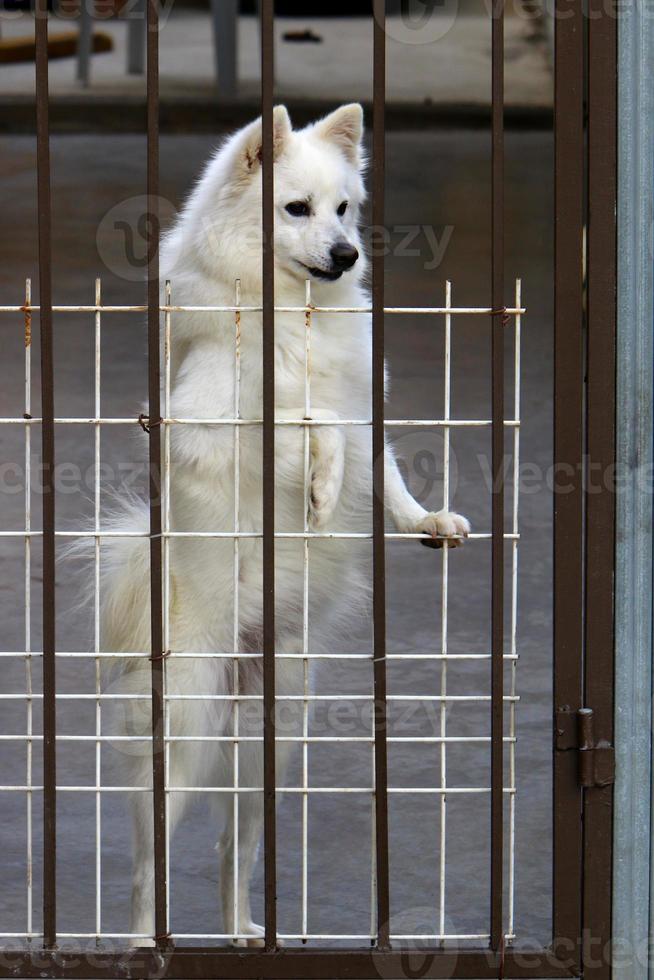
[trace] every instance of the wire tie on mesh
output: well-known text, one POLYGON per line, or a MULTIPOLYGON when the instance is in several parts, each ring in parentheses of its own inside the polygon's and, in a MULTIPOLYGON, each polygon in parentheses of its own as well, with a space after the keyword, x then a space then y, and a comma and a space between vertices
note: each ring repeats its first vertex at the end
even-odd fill
POLYGON ((30 420, 34 417, 31 414, 27 413, 23 413, 23 418, 26 420, 30 420))
POLYGON ((502 325, 507 326, 510 320, 510 315, 506 306, 495 309, 491 309, 489 314, 491 317, 496 316, 502 316, 502 325))
POLYGON ((160 426, 163 421, 162 416, 155 420, 151 420, 149 416, 142 413, 138 417, 138 421, 143 431, 149 434, 152 429, 160 426))
POLYGON ((149 660, 152 662, 157 662, 162 661, 172 654, 170 650, 166 650, 158 654, 154 655, 154 654, 150 655, 149 660))

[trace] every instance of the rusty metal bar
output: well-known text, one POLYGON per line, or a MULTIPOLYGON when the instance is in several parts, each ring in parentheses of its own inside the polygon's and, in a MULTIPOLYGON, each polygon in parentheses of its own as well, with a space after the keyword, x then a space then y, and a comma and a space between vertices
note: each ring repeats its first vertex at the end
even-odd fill
POLYGON ((506 320, 504 296, 504 59, 504 0, 496 0, 492 7, 492 130, 491 173, 491 292, 492 307, 491 330, 492 426, 491 430, 493 487, 492 491, 491 594, 491 862, 490 889, 490 921, 491 949, 499 952, 503 937, 503 721, 504 585, 504 485, 503 468, 504 446, 504 328, 506 320))
MULTIPOLYGON (((584 29, 582 0, 557 0, 555 23, 555 200, 554 393, 554 467, 565 475, 566 493, 554 489, 554 574, 553 597, 554 667, 554 711, 565 706, 574 712, 582 706, 583 520, 582 462, 584 417, 583 394, 583 312, 582 245, 584 181, 583 85, 584 79, 584 29)), ((574 752, 554 752, 553 851, 553 933, 555 949, 558 942, 572 943, 571 962, 579 969, 577 941, 581 934, 581 872, 582 850, 581 800, 577 779, 577 765, 574 752)))
MULTIPOLYGON (((375 822, 377 922, 377 945, 383 949, 389 946, 390 913, 387 779, 386 626, 385 579, 384 495, 384 259, 383 249, 377 248, 372 259, 372 448, 373 470, 373 574, 374 718, 375 822)), ((373 20, 374 42, 373 56, 372 227, 377 230, 384 228, 385 212, 385 81, 386 67, 385 0, 373 0, 373 20)))
POLYGON ((162 537, 161 474, 160 398, 159 225, 158 199, 159 191, 159 19, 158 0, 147 0, 147 63, 146 67, 147 117, 148 280, 147 285, 148 315, 148 401, 150 545, 152 741, 153 763, 154 872, 155 941, 159 944, 165 944, 168 938, 165 758, 165 710, 164 687, 162 537))
MULTIPOLYGON (((292 948, 272 954, 264 950, 239 951, 228 948, 187 947, 173 950, 165 961, 165 977, 169 980, 213 980, 217 977, 228 977, 243 980, 292 980, 309 977, 319 980, 377 980, 381 977, 406 977, 409 951, 405 948, 394 951, 292 948)), ((0 978, 13 979, 18 976, 31 980, 42 980, 44 973, 53 980, 86 980, 90 977, 108 977, 119 963, 123 980, 142 980, 162 976, 162 956, 155 950, 142 949, 133 957, 93 949, 88 957, 77 952, 58 951, 47 956, 23 950, 5 952, 0 960, 0 978)), ((488 950, 426 946, 419 946, 420 977, 426 980, 498 980, 498 964, 490 961, 488 950)), ((528 980, 532 978, 571 978, 568 958, 559 959, 551 949, 509 950, 504 954, 504 980, 528 980)))
POLYGON ((48 0, 35 0, 35 40, 38 230, 42 424, 42 444, 43 594, 43 756, 44 802, 43 913, 44 947, 54 947, 56 943, 56 683, 55 660, 55 580, 54 399, 52 292, 51 193, 50 180, 48 52, 48 0))
MULTIPOLYGON (((490 427, 493 420, 477 419, 384 419, 384 427, 444 428, 473 428, 490 427)), ((262 419, 247 419, 236 417, 204 418, 172 417, 166 416, 161 419, 161 426, 169 429, 172 425, 235 426, 261 426, 262 419)), ((275 426, 306 428, 341 426, 371 426, 371 421, 367 419, 301 419, 275 418, 275 426)), ((54 424, 99 426, 106 425, 138 425, 142 428, 142 421, 148 421, 141 416, 112 418, 94 417, 55 417, 54 424)), ((20 425, 28 428, 41 422, 41 417, 35 416, 27 420, 19 417, 0 417, 0 425, 20 425)), ((520 428, 520 421, 516 419, 505 419, 503 424, 515 431, 520 428)), ((23 532, 16 532, 21 537, 23 532)))
MULTIPOLYGON (((56 656, 60 659, 93 659, 97 657, 115 659, 141 658, 145 653, 134 651, 115 652, 101 651, 57 651, 56 656)), ((345 659, 349 662, 373 659, 372 654, 330 653, 308 653, 308 660, 334 660, 345 659)), ((233 659, 233 652, 205 652, 175 651, 175 659, 233 659)), ((393 654, 388 653, 387 660, 399 660, 436 661, 444 659, 445 654, 425 653, 393 654)), ((478 653, 447 654, 447 659, 454 660, 476 661, 490 659, 490 654, 478 653)), ((25 651, 0 651, 0 660, 24 656, 25 651)), ((277 659, 305 660, 304 655, 278 652, 277 659)), ((257 652, 239 652, 239 659, 261 659, 262 654, 257 652)), ((30 657, 42 657, 42 651, 32 650, 27 652, 30 657)), ((512 661, 517 659, 517 655, 505 654, 505 659, 512 661)), ((7 736, 0 734, 0 741, 7 736)))
MULTIPOLYGON (((486 318, 492 311, 490 307, 425 307, 385 307, 384 312, 388 315, 476 315, 486 318)), ((163 313, 194 313, 201 312, 258 313, 262 312, 262 305, 174 305, 162 303, 159 311, 163 313)), ((52 307, 53 312, 80 313, 110 313, 147 312, 147 305, 80 304, 82 305, 56 305, 52 307)), ((311 313, 357 314, 373 312, 370 306, 345 307, 325 307, 311 305, 311 313)), ((32 303, 19 305, 0 305, 0 313, 29 313, 38 312, 41 307, 32 303)), ((275 306, 275 312, 306 313, 307 309, 306 306, 275 306)), ((526 313, 526 309, 509 307, 505 312, 512 316, 526 313)))
MULTIPOLYGON (((587 346, 587 410, 586 451, 588 460, 586 514, 585 702, 592 710, 595 739, 608 745, 613 739, 614 614, 615 518, 615 491, 607 479, 615 463, 616 345, 617 60, 617 25, 615 15, 599 0, 589 0, 588 35, 588 133, 587 346)), ((584 974, 596 980, 608 980, 612 973, 608 956, 596 956, 597 948, 605 950, 611 935, 611 860, 613 787, 593 785, 584 792, 584 865, 583 914, 584 936, 602 941, 592 949, 587 939, 583 952, 584 974)))
POLYGON ((276 840, 275 717, 275 502, 274 494, 275 414, 274 366, 275 354, 274 325, 274 163, 273 148, 274 68, 274 0, 261 0, 261 95, 262 117, 262 180, 263 290, 262 294, 263 420, 262 494, 263 498, 263 644, 264 806, 265 947, 270 950, 276 947, 276 840))
MULTIPOLYGON (((246 694, 242 695, 197 693, 199 694, 166 694, 165 701, 195 701, 234 702, 238 700, 253 701, 264 700, 262 695, 246 694)), ((349 701, 366 702, 374 699, 372 695, 323 694, 306 696, 309 701, 349 701)), ((418 702, 441 702, 444 697, 440 695, 388 695, 387 701, 418 702)), ((491 701, 489 695, 446 695, 445 700, 458 703, 483 702, 491 701)), ((80 701, 89 700, 96 701, 98 697, 95 693, 68 693, 66 694, 57 694, 57 699, 63 701, 80 701)), ((100 694, 100 700, 144 700, 148 695, 127 693, 113 694, 100 694)), ((305 695, 290 695, 278 694, 276 699, 282 702, 305 701, 305 695)), ((0 701, 25 700, 25 693, 0 694, 0 701)), ((511 702, 519 699, 505 694, 505 701, 511 702)), ((40 700, 42 695, 34 694, 33 699, 40 700)), ((8 788, 3 786, 3 791, 8 788)), ((278 791, 282 791, 281 786, 278 791)))
MULTIPOLYGON (((339 540, 337 539, 363 540, 372 538, 372 534, 361 532, 329 532, 275 532, 275 538, 286 539, 301 539, 305 538, 339 540)), ((217 531, 199 532, 170 532, 162 531, 162 538, 185 538, 189 539, 218 538, 263 538, 262 533, 256 531, 250 532, 217 531)), ((111 530, 102 532, 98 535, 92 530, 85 531, 72 530, 68 531, 56 531, 54 536, 64 538, 111 538, 150 537, 149 532, 111 530)), ((427 540, 425 533, 414 533, 386 532, 385 538, 395 540, 427 540)), ((11 538, 40 537, 43 532, 15 530, 13 531, 0 531, 0 538, 11 538)), ((467 536, 466 541, 491 539, 492 533, 472 533, 467 536)), ((509 532, 504 534, 505 540, 514 540, 520 537, 509 532)), ((201 419, 199 424, 204 424, 201 419)))

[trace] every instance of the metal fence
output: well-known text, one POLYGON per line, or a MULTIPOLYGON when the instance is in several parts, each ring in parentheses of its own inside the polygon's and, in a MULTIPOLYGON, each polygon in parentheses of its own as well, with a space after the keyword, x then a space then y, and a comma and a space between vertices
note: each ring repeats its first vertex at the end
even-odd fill
MULTIPOLYGON (((447 692, 447 633, 448 547, 442 549, 442 649, 427 656, 442 663, 441 691, 430 699, 442 706, 456 699, 489 704, 491 735, 478 737, 490 747, 491 785, 465 788, 447 785, 445 759, 449 743, 444 710, 439 735, 428 740, 441 752, 443 782, 420 790, 440 796, 439 931, 430 936, 391 935, 388 797, 404 790, 387 786, 388 704, 399 696, 386 693, 386 666, 395 655, 386 652, 385 540, 420 536, 385 532, 383 468, 375 466, 372 534, 373 558, 373 691, 364 697, 373 704, 373 729, 364 740, 371 745, 374 768, 370 787, 328 790, 370 793, 374 809, 371 932, 348 936, 310 933, 307 914, 307 800, 320 789, 310 785, 307 758, 309 705, 323 696, 303 691, 303 764, 302 786, 279 786, 275 777, 275 540, 293 535, 304 543, 303 663, 313 659, 308 644, 309 549, 316 531, 276 532, 274 493, 263 499, 263 647, 263 713, 264 795, 265 949, 239 952, 216 945, 232 933, 171 935, 168 912, 169 868, 167 801, 172 791, 166 759, 173 736, 167 726, 166 670, 168 661, 170 541, 180 534, 169 527, 170 427, 199 421, 170 416, 170 332, 173 319, 197 308, 174 305, 174 282, 167 285, 162 305, 158 269, 158 3, 147 4, 147 191, 151 212, 147 306, 105 306, 98 281, 93 305, 53 306, 48 101, 47 2, 36 0, 39 257, 39 305, 32 305, 28 282, 24 303, 0 307, 0 312, 25 314, 26 346, 25 416, 0 421, 24 426, 28 475, 33 426, 42 429, 43 531, 31 530, 29 484, 26 491, 25 538, 26 650, 2 655, 26 657, 27 685, 27 703, 27 761, 26 785, 0 788, 26 794, 29 829, 35 793, 42 794, 44 818, 43 934, 34 932, 30 871, 26 931, 4 937, 33 939, 40 949, 6 951, 0 976, 97 976, 104 975, 190 977, 369 977, 405 975, 413 939, 428 943, 422 975, 433 977, 549 977, 574 975, 583 961, 582 924, 588 922, 606 936, 606 876, 589 877, 600 861, 590 851, 610 827, 610 786, 587 786, 588 815, 584 837, 574 751, 555 753, 554 943, 552 949, 531 951, 527 962, 511 944, 514 938, 515 711, 520 393, 520 327, 523 310, 519 282, 507 307, 504 262, 503 1, 492 9, 492 265, 488 307, 453 307, 449 283, 443 307, 389 308, 384 303, 384 257, 378 249, 372 260, 373 390, 371 418, 330 421, 329 425, 370 425, 373 460, 383 456, 385 426, 439 426, 444 432, 444 474, 448 473, 450 431, 459 426, 488 426, 492 435, 492 527, 470 538, 492 540, 492 612, 490 654, 489 691, 462 697, 447 692), (100 433, 103 426, 140 424, 149 437, 151 650, 128 654, 151 659, 152 787, 127 788, 153 795, 155 948, 118 954, 98 951, 93 964, 56 946, 69 935, 57 931, 57 794, 65 791, 96 794, 96 930, 86 938, 129 938, 102 932, 100 851, 102 783, 102 706, 111 696, 100 687, 100 661, 112 653, 100 649, 100 541, 107 535, 100 518, 100 433), (445 332, 444 407, 440 420, 384 419, 384 317, 409 312, 444 318, 445 332), (475 935, 448 935, 445 924, 446 798, 458 792, 490 794, 489 930, 475 935), (100 351, 103 317, 128 311, 148 313, 148 417, 106 419, 101 412, 100 351), (86 696, 96 704, 96 783, 88 786, 59 786, 56 773, 57 702, 68 697, 56 689, 57 658, 81 656, 96 661, 96 691, 86 696), (84 535, 94 542, 95 645, 86 655, 55 649, 55 545, 58 538, 84 535), (95 408, 91 418, 57 418, 54 411, 53 314, 62 312, 92 315, 95 329, 95 408), (95 434, 94 528, 86 532, 55 529, 55 428, 60 425, 91 425, 95 434), (489 329, 492 345, 492 411, 490 419, 462 420, 450 417, 451 323, 461 314, 474 315, 489 329), (285 937, 278 932, 276 909, 276 798, 285 791, 302 795, 302 931, 285 937), (29 628, 31 542, 36 534, 43 539, 43 650, 32 652, 29 628), (32 671, 37 656, 43 671, 43 786, 33 784, 32 767, 32 671), (35 312, 40 319, 42 417, 31 417, 29 328, 35 312), (509 324, 515 331, 514 406, 507 420, 504 401, 504 339, 509 324), (504 441, 507 430, 513 435, 513 512, 510 532, 504 529, 504 441), (504 570, 507 545, 511 548, 511 618, 507 645, 504 618, 504 570), (312 941, 351 940, 350 949, 312 948, 312 941), (174 947, 175 940, 215 939, 215 947, 174 947), (160 361, 160 315, 165 316, 163 378, 160 361), (573 937, 571 960, 560 954, 558 943, 573 937), (305 941, 304 948, 281 948, 282 939, 305 941), (505 838, 504 800, 509 797, 508 842, 505 838), (505 694, 505 664, 510 664, 509 693, 505 694), (600 883, 582 894, 582 881, 600 883), (509 710, 509 733, 504 733, 505 705, 509 710)), ((583 107, 585 22, 576 1, 557 23, 556 101, 556 458, 573 468, 573 493, 557 498, 555 513, 555 708, 574 712, 591 693, 604 731, 610 728, 611 689, 600 677, 610 667, 612 616, 609 578, 612 501, 605 493, 587 503, 580 473, 585 445, 607 465, 612 457, 612 214, 615 168, 604 148, 613 145, 615 118, 611 89, 614 67, 615 25, 608 17, 589 21, 589 154, 585 170, 583 107), (590 204, 588 357, 584 351, 580 263, 586 175, 590 204), (588 358, 589 415, 585 417, 584 367, 588 358)), ((206 310, 234 313, 235 399, 233 418, 202 419, 202 424, 233 426, 236 456, 242 425, 259 425, 263 432, 262 474, 272 486, 276 426, 301 426, 305 435, 305 466, 310 427, 319 421, 275 419, 274 378, 275 306, 273 236, 273 2, 262 0, 263 231, 263 306, 243 308, 236 283, 233 306, 206 310), (263 314, 263 418, 242 419, 239 408, 239 317, 245 311, 263 314)), ((385 8, 383 0, 373 0, 374 62, 373 89, 372 225, 384 227, 385 137, 385 8)), ((311 319, 317 312, 344 317, 355 310, 315 308, 307 290, 306 305, 293 310, 305 315, 305 415, 311 414, 311 319)), ((240 539, 254 533, 240 531, 237 503, 232 532, 207 531, 205 535, 233 540, 236 596, 240 539)), ((236 761, 234 785, 220 790, 232 794, 236 813, 241 792, 236 761)), ((235 649, 205 656, 241 657, 235 621, 235 649)), ((172 655, 197 657, 192 650, 172 655)))
MULTIPOLYGON (((162 506, 162 614, 163 688, 164 800, 179 792, 232 794, 236 827, 240 793, 263 792, 263 787, 240 785, 238 746, 246 742, 261 742, 264 736, 239 733, 238 704, 258 698, 251 693, 178 693, 166 681, 167 666, 174 660, 193 659, 261 660, 266 654, 241 651, 239 611, 239 541, 263 538, 262 532, 240 530, 239 449, 242 426, 261 427, 263 420, 243 417, 240 407, 241 315, 262 310, 240 304, 240 283, 236 282, 233 307, 193 307, 172 305, 172 283, 166 282, 163 306, 163 416, 158 427, 162 430, 161 488, 162 506), (171 540, 184 538, 233 540, 233 650, 213 653, 171 649, 171 540), (234 530, 174 531, 171 524, 171 428, 196 424, 234 428, 234 530), (234 315, 234 401, 232 417, 196 418, 173 416, 171 409, 171 336, 174 318, 199 311, 234 315), (185 741, 209 744, 226 741, 235 746, 232 787, 175 786, 170 776, 170 746, 185 741), (233 735, 171 735, 168 704, 185 700, 230 702, 235 708, 233 735)), ((95 703, 95 735, 54 734, 56 742, 95 744, 95 784, 88 785, 57 784, 56 793, 87 793, 95 796, 95 932, 57 932, 57 939, 132 940, 151 936, 109 932, 102 925, 102 794, 151 793, 150 786, 108 785, 102 780, 102 744, 150 743, 149 736, 103 733, 103 709, 109 702, 147 699, 145 694, 106 691, 102 682, 101 663, 119 659, 147 660, 149 652, 104 650, 101 639, 101 542, 115 537, 152 537, 146 532, 101 526, 101 429, 108 426, 153 429, 144 416, 106 417, 101 413, 102 318, 146 310, 145 306, 104 306, 100 279, 96 281, 94 305, 52 306, 53 314, 72 313, 90 318, 94 335, 94 415, 90 417, 54 417, 54 426, 90 426, 94 433, 93 497, 94 527, 54 530, 55 540, 90 540, 93 544, 93 650, 82 652, 56 650, 54 659, 91 660, 96 664, 94 694, 55 692, 55 701, 95 703)), ((327 934, 308 931, 308 800, 315 793, 369 794, 376 811, 378 795, 376 777, 370 786, 310 786, 308 745, 318 743, 368 744, 376 752, 376 725, 368 736, 309 736, 309 707, 318 701, 372 703, 375 694, 320 694, 311 692, 308 675, 310 662, 354 658, 374 664, 376 654, 312 653, 309 641, 310 542, 318 540, 371 539, 371 533, 311 530, 306 517, 303 531, 275 531, 274 539, 297 539, 303 542, 302 653, 275 652, 276 659, 302 660, 304 667, 303 695, 276 694, 276 702, 302 702, 302 735, 275 734, 275 740, 302 745, 302 785, 276 785, 275 792, 302 795, 302 932, 276 934, 276 940, 340 940, 377 942, 376 854, 372 854, 372 931, 365 934, 327 934)), ((447 745, 465 744, 492 745, 492 735, 464 736, 447 735, 447 708, 452 704, 493 704, 492 693, 451 694, 447 688, 447 663, 492 660, 492 654, 449 652, 448 645, 449 548, 442 547, 440 653, 386 653, 386 662, 419 658, 441 664, 439 694, 386 695, 386 702, 432 703, 440 709, 440 732, 433 736, 389 736, 384 724, 385 743, 432 744, 439 749, 441 775, 439 785, 386 787, 386 794, 428 793, 439 797, 439 932, 420 936, 421 942, 488 941, 491 934, 446 931, 447 797, 459 794, 474 797, 492 792, 492 787, 450 785, 447 781, 447 745)), ((513 413, 502 425, 511 438, 512 516, 510 530, 501 532, 511 552, 510 635, 503 661, 510 666, 509 694, 502 693, 503 712, 508 709, 509 731, 501 736, 509 754, 508 784, 503 780, 502 793, 508 797, 508 901, 504 939, 514 938, 516 681, 517 651, 520 391, 521 283, 517 281, 513 305, 504 312, 504 330, 513 322, 513 413)), ((24 539, 25 583, 25 651, 3 651, 0 659, 26 658, 26 693, 0 693, 0 701, 27 701, 27 728, 24 735, 0 734, 0 741, 27 744, 26 784, 0 786, 0 791, 27 794, 26 929, 4 937, 36 941, 44 937, 33 928, 33 895, 32 798, 46 789, 33 780, 32 746, 45 738, 33 732, 32 705, 48 696, 32 691, 33 660, 43 658, 43 651, 32 650, 30 621, 32 604, 31 561, 32 540, 44 534, 32 528, 30 479, 25 485, 25 528, 20 531, 0 531, 0 537, 24 539)), ((450 510, 450 430, 492 428, 492 419, 454 419, 451 414, 452 322, 463 316, 475 316, 483 326, 492 309, 452 306, 452 286, 447 282, 443 307, 384 308, 387 317, 411 312, 444 319, 443 415, 437 419, 382 419, 387 428, 437 429, 443 432, 443 509, 450 510)), ((305 495, 309 492, 309 434, 312 426, 371 426, 371 419, 311 419, 311 344, 313 315, 345 316, 371 312, 369 308, 326 308, 313 305, 310 282, 306 283, 306 307, 274 309, 304 315, 304 417, 276 419, 275 425, 299 428, 304 432, 303 447, 305 495)), ((0 424, 24 427, 27 474, 32 454, 31 430, 44 421, 31 413, 31 335, 26 335, 24 418, 0 417, 0 424)), ((164 900, 167 938, 174 941, 246 939, 236 932, 171 934, 169 916, 170 883, 167 879, 164 900)), ((42 311, 31 300, 31 283, 27 281, 24 305, 0 307, 0 313, 22 313, 31 332, 31 316, 42 311)), ((420 540, 424 535, 383 531, 384 540, 420 540)), ((170 863, 170 835, 167 821, 163 829, 167 867, 170 863)), ((493 539, 490 531, 471 532, 470 542, 493 539)), ((416 937, 394 933, 389 940, 407 942, 416 937)), ((238 861, 234 861, 234 877, 238 886, 238 861)))

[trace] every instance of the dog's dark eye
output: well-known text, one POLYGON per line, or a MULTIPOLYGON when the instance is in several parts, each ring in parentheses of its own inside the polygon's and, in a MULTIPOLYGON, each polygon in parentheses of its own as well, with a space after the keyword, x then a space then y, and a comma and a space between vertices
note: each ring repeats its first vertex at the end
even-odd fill
POLYGON ((347 209, 348 205, 348 201, 343 201, 339 206, 337 210, 337 214, 340 216, 344 215, 347 209))
POLYGON ((307 216, 311 213, 308 204, 302 201, 295 201, 287 204, 285 208, 289 214, 296 217, 307 216))

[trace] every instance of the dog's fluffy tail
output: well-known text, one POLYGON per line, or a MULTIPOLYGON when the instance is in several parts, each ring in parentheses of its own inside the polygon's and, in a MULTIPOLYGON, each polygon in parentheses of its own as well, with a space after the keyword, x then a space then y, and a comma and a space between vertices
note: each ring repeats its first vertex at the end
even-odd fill
MULTIPOLYGON (((100 620, 101 648, 103 652, 149 652, 150 643, 149 597, 150 593, 149 542, 146 536, 149 529, 149 504, 137 496, 122 491, 102 518, 102 530, 116 533, 111 536, 102 538, 100 548, 100 620)), ((95 576, 93 567, 87 568, 93 559, 89 547, 89 537, 75 539, 62 555, 63 561, 73 560, 85 563, 84 574, 76 605, 80 610, 93 605, 95 593, 95 576)), ((110 662, 109 675, 126 672, 135 661, 129 658, 110 662)))

